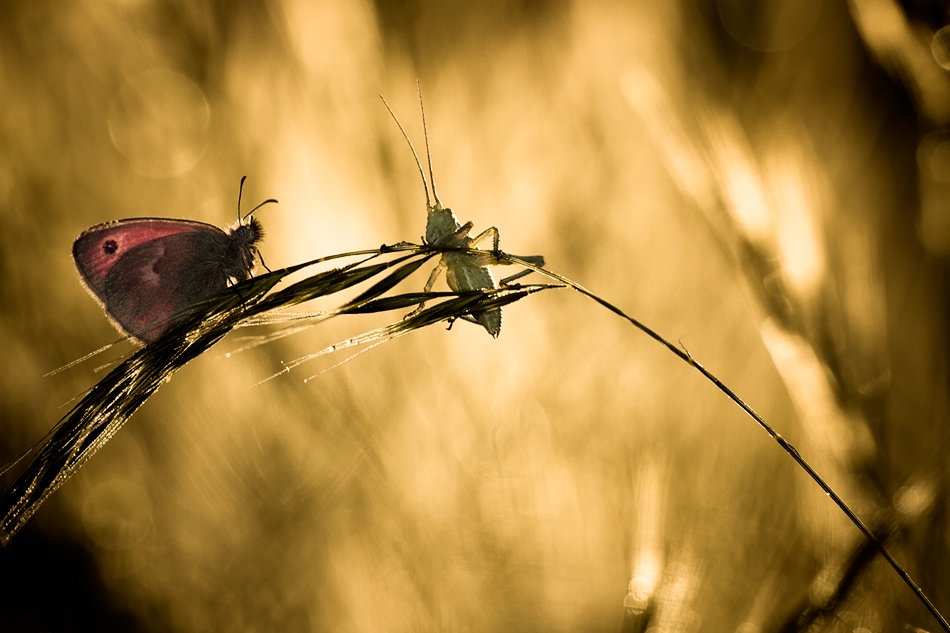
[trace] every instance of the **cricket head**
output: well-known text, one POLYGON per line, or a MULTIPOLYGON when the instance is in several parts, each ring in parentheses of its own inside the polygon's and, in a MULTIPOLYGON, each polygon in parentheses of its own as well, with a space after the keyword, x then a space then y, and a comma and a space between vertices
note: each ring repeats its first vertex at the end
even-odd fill
POLYGON ((449 242, 457 241, 459 237, 457 233, 461 225, 451 209, 442 206, 437 198, 435 204, 427 204, 427 219, 425 239, 426 244, 448 246, 453 245, 449 242))

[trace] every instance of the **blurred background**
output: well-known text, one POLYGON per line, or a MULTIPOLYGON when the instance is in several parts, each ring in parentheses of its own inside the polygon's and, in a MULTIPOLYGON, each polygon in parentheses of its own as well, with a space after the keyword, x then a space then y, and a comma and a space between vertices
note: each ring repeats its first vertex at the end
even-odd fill
MULTIPOLYGON (((80 282, 71 259, 71 243, 87 226, 113 219, 144 216, 187 218, 224 226, 234 222, 239 178, 246 174, 245 210, 270 196, 281 200, 258 215, 268 232, 261 251, 271 269, 342 251, 419 238, 425 230, 425 198, 412 156, 377 95, 383 92, 420 150, 423 146, 415 80, 422 81, 436 179, 442 201, 479 230, 497 225, 507 252, 545 255, 549 268, 574 279, 681 344, 776 426, 880 535, 944 613, 950 612, 946 263, 950 248, 950 38, 947 2, 910 0, 642 1, 374 2, 115 0, 108 2, 6 2, 0 28, 0 258, 1 456, 8 462, 37 441, 100 376, 101 357, 49 378, 44 375, 118 337, 80 282)), ((507 308, 500 339, 469 323, 413 333, 304 383, 339 357, 307 365, 254 388, 286 362, 383 323, 366 317, 340 319, 230 358, 241 331, 178 373, 93 460, 47 502, 4 552, 0 620, 9 631, 858 631, 937 630, 934 621, 833 505, 771 440, 710 384, 660 346, 577 293, 548 292, 507 308)))

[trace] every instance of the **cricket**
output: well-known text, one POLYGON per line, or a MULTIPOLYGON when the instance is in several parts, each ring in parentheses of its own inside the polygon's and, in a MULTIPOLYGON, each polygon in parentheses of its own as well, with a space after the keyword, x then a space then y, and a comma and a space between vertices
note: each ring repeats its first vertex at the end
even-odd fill
MULTIPOLYGON (((446 272, 447 285, 455 292, 461 292, 500 288, 488 266, 507 265, 506 261, 498 260, 500 232, 493 226, 474 236, 470 233, 475 225, 470 221, 462 224, 451 208, 443 206, 437 193, 429 144, 421 89, 421 85, 417 83, 429 174, 428 181, 418 155, 407 133, 385 98, 380 94, 381 99, 396 123, 409 146, 420 173, 426 196, 427 220, 424 243, 429 246, 476 250, 487 238, 492 237, 492 251, 484 251, 479 254, 457 251, 448 251, 443 253, 437 266, 431 273, 424 288, 424 292, 430 292, 442 271, 446 272)), ((462 319, 481 325, 494 339, 500 335, 502 316, 500 307, 474 313, 462 319)), ((530 270, 525 270, 501 280, 500 285, 506 285, 530 273, 530 270)), ((520 258, 538 266, 544 266, 544 256, 526 256, 520 258)), ((423 302, 416 311, 425 307, 423 302)))

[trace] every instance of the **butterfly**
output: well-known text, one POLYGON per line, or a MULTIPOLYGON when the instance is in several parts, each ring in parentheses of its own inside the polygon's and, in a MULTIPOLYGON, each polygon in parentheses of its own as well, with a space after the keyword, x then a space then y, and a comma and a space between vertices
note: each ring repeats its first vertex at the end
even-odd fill
POLYGON ((227 230, 197 221, 156 218, 129 218, 97 225, 83 232, 73 244, 73 257, 83 282, 119 329, 144 343, 155 342, 167 329, 187 319, 189 308, 234 284, 250 277, 259 255, 257 245, 264 236, 262 225, 251 214, 265 204, 277 201, 271 199, 262 203, 227 230))

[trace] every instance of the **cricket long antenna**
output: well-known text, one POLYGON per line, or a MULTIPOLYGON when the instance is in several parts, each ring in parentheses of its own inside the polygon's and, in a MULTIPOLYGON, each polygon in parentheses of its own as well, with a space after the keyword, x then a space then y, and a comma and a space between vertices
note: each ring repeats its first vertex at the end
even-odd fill
MULTIPOLYGON (((384 104, 399 128, 404 138, 407 142, 410 148, 420 173, 424 186, 427 204, 427 209, 432 207, 428 184, 422 164, 414 147, 405 130, 385 98, 380 94, 380 98, 384 104)), ((438 203, 438 198, 435 199, 438 203)))
POLYGON ((238 206, 238 215, 239 223, 243 223, 246 218, 250 216, 256 211, 265 205, 271 203, 278 203, 277 199, 267 199, 259 204, 246 214, 242 216, 241 213, 241 204, 243 192, 243 187, 247 177, 246 175, 241 178, 239 189, 238 206))
POLYGON ((421 88, 421 81, 417 79, 417 89, 418 93, 423 126, 427 158, 430 178, 432 189, 432 193, 437 205, 441 207, 441 202, 437 194, 432 165, 431 154, 428 137, 421 88))

